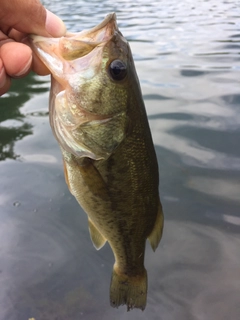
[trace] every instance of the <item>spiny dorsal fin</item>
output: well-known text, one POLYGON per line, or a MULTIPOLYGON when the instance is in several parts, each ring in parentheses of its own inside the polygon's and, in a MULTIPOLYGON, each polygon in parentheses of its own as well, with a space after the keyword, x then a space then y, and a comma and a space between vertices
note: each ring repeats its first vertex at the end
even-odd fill
POLYGON ((93 224, 91 220, 89 219, 88 218, 89 228, 90 236, 94 246, 97 250, 101 249, 103 247, 107 240, 105 238, 93 224))
POLYGON ((153 250, 154 251, 155 251, 161 239, 162 235, 164 220, 164 218, 161 204, 159 199, 159 202, 158 211, 156 219, 155 224, 151 233, 148 238, 149 241, 153 250))

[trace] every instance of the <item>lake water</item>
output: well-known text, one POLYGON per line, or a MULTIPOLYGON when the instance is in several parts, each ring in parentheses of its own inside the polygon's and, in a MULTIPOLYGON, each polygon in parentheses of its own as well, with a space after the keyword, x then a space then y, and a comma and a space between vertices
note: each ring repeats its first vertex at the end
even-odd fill
POLYGON ((155 145, 160 169, 160 192, 165 215, 165 227, 162 242, 154 254, 147 244, 146 253, 146 265, 149 280, 148 303, 145 311, 135 310, 127 312, 125 306, 118 309, 111 308, 109 304, 109 287, 113 262, 113 255, 108 245, 98 252, 94 249, 89 237, 86 215, 69 192, 64 180, 61 155, 58 146, 51 133, 48 118, 48 106, 49 78, 30 75, 22 80, 14 81, 11 90, 0 99, 0 316, 0 320, 68 320, 72 319, 101 320, 158 320, 235 320, 240 319, 240 82, 240 14, 239 1, 196 1, 192 0, 146 1, 64 1, 50 0, 43 3, 64 20, 69 30, 74 31, 90 28, 99 23, 108 12, 116 11, 120 29, 131 45, 141 85, 155 145))

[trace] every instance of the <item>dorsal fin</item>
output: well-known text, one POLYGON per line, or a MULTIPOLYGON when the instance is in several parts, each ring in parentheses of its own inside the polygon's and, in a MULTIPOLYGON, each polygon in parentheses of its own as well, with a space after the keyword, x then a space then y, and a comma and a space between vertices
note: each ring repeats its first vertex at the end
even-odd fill
POLYGON ((164 220, 164 218, 161 204, 159 199, 159 202, 158 211, 156 219, 155 224, 151 233, 148 238, 149 241, 153 250, 154 251, 155 251, 161 239, 162 235, 164 220))
POLYGON ((88 219, 89 227, 90 236, 94 246, 97 250, 101 249, 105 244, 107 240, 106 239, 99 231, 95 226, 90 219, 88 219))

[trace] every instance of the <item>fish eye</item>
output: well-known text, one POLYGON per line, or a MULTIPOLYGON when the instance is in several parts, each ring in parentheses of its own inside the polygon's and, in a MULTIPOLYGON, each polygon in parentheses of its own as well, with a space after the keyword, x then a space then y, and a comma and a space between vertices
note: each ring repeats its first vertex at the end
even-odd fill
POLYGON ((118 81, 122 80, 126 77, 127 73, 127 68, 124 62, 120 60, 113 60, 109 66, 109 71, 111 76, 113 80, 117 80, 118 81))

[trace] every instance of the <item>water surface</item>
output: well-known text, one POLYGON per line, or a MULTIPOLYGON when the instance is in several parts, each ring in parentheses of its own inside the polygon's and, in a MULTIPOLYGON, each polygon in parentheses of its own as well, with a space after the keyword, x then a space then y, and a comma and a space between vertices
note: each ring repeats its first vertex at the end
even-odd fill
POLYGON ((202 1, 186 0, 179 2, 175 0, 146 2, 139 0, 132 3, 128 1, 50 1, 43 1, 47 8, 58 14, 65 22, 69 30, 76 31, 92 27, 98 23, 110 12, 116 11, 120 29, 130 43, 135 60, 157 153, 160 172, 160 192, 165 214, 165 227, 162 241, 155 254, 147 244, 146 257, 149 283, 148 304, 145 311, 136 310, 126 313, 126 307, 112 309, 109 305, 109 288, 113 259, 112 253, 107 244, 101 251, 95 251, 89 237, 86 215, 69 192, 64 180, 60 151, 50 129, 48 119, 48 100, 49 78, 31 74, 25 79, 13 82, 11 90, 0 99, 0 288, 0 320, 27 320, 33 317, 37 320, 100 319, 203 320, 208 319, 235 320, 240 317, 240 150, 240 98, 239 81, 240 59, 240 10, 238 1, 202 1))

